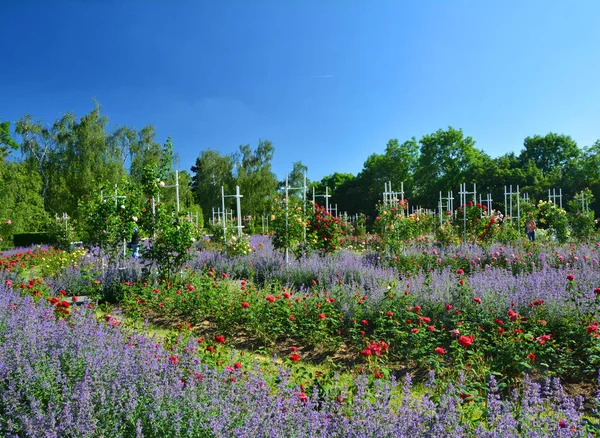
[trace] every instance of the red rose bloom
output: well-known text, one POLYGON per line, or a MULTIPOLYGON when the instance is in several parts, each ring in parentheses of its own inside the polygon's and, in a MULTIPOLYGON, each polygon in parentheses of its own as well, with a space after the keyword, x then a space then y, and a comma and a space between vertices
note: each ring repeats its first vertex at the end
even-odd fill
POLYGON ((474 337, 473 335, 469 336, 463 336, 465 335, 458 337, 458 343, 462 346, 466 348, 472 345, 474 341, 474 337))

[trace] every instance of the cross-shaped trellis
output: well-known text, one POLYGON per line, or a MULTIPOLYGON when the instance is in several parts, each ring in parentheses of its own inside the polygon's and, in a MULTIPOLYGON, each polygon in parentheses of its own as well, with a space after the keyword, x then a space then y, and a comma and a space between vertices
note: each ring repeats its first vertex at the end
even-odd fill
POLYGON ((520 196, 519 185, 516 186, 516 193, 513 189, 513 185, 504 186, 504 201, 505 217, 510 217, 511 223, 515 223, 514 220, 516 217, 516 223, 517 227, 519 226, 520 216, 520 196), (514 215, 513 205, 513 199, 516 194, 516 215, 514 215))
POLYGON ((240 194, 239 186, 236 186, 236 195, 225 195, 224 190, 224 186, 222 186, 222 208, 225 212, 225 197, 232 197, 236 198, 237 225, 232 227, 227 227, 225 219, 223 222, 223 228, 224 242, 227 243, 227 239, 226 232, 227 228, 236 228, 238 231, 238 238, 242 238, 242 231, 243 227, 241 217, 241 209, 240 200, 244 196, 240 194))
POLYGON ((463 212, 463 241, 466 245, 467 239, 466 225, 467 223, 467 217, 466 213, 468 200, 467 199, 468 195, 473 195, 473 202, 476 202, 477 199, 476 184, 473 184, 473 191, 471 192, 467 191, 466 187, 466 183, 462 183, 460 186, 459 196, 460 194, 460 200, 463 212))
MULTIPOLYGON (((286 173, 285 186, 285 224, 286 234, 287 236, 289 225, 289 215, 288 211, 289 205, 289 190, 302 190, 303 208, 303 216, 306 216, 307 185, 306 174, 304 174, 302 187, 289 187, 289 181, 288 176, 286 173)), ((307 234, 306 225, 304 225, 303 230, 303 242, 305 248, 306 246, 306 240, 307 234)), ((285 247, 285 259, 286 263, 289 263, 289 248, 285 247)), ((327 186, 326 189, 326 211, 328 211, 328 200, 329 196, 327 186)), ((313 210, 315 204, 314 200, 316 195, 313 186, 313 210)))
POLYGON ((440 190, 439 195, 438 211, 439 213, 440 225, 442 225, 445 212, 450 212, 452 213, 454 209, 453 204, 454 199, 452 191, 448 191, 446 197, 442 197, 442 193, 440 190))
MULTIPOLYGON (((100 198, 102 202, 103 202, 108 199, 114 199, 115 206, 115 210, 119 209, 118 208, 118 203, 119 199, 125 200, 127 196, 123 195, 119 196, 118 193, 118 188, 116 183, 114 186, 114 195, 109 196, 109 195, 105 196, 103 193, 103 190, 100 190, 100 198)), ((124 259, 126 257, 126 253, 127 247, 126 239, 123 239, 123 255, 124 259)), ((104 264, 102 261, 102 268, 104 268, 104 264)), ((153 206, 153 214, 154 212, 154 204, 153 206)))
POLYGON ((552 189, 548 189, 548 202, 552 202, 556 205, 557 204, 556 200, 558 199, 560 209, 562 209, 562 191, 561 187, 559 190, 559 194, 556 193, 556 189, 552 189))

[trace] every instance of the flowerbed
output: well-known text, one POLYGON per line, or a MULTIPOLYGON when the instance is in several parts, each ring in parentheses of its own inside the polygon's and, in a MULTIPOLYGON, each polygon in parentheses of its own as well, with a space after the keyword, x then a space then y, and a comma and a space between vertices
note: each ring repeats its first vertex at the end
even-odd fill
POLYGON ((289 371, 280 368, 275 380, 253 367, 231 362, 220 371, 202 364, 207 350, 200 351, 195 338, 177 348, 166 350, 154 340, 122 329, 117 316, 99 322, 94 314, 83 308, 72 312, 67 319, 57 318, 53 307, 43 300, 37 302, 2 283, 0 292, 0 431, 5 436, 129 436, 278 437, 453 436, 584 436, 595 427, 581 415, 581 400, 567 397, 557 381, 541 385, 530 380, 525 381, 522 392, 515 392, 505 400, 501 400, 493 377, 484 410, 468 403, 460 383, 437 389, 435 380, 430 378, 428 394, 416 396, 412 391, 410 378, 406 378, 399 389, 394 380, 372 382, 365 376, 358 377, 351 388, 338 387, 327 393, 305 392, 291 381, 289 371))

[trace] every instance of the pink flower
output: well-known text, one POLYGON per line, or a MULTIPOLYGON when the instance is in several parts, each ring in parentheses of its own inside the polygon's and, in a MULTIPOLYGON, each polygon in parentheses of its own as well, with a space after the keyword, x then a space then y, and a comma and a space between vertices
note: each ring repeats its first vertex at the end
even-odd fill
POLYGON ((6 225, 11 225, 12 223, 13 222, 9 219, 9 221, 8 219, 6 223, 8 224, 6 225))
POLYGON ((570 274, 566 276, 567 280, 572 281, 576 278, 575 277, 573 274, 570 274))

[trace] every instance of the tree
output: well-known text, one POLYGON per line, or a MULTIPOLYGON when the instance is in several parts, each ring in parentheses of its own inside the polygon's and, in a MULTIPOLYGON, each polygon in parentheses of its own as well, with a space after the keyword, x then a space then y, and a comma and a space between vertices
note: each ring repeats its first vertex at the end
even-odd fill
POLYGON ((554 170, 560 172, 570 160, 577 158, 581 153, 575 141, 569 136, 550 133, 543 137, 536 135, 533 137, 527 137, 524 142, 524 149, 521 151, 520 160, 523 166, 527 164, 528 161, 532 161, 545 175, 554 170))
POLYGON ((221 187, 223 186, 226 193, 230 192, 233 186, 233 158, 229 155, 222 155, 217 151, 209 149, 201 152, 196 161, 195 165, 191 167, 192 174, 192 190, 195 200, 201 207, 206 221, 209 217, 213 207, 221 206, 221 187))
POLYGON ((11 149, 18 149, 18 144, 12 139, 10 131, 10 122, 0 122, 0 163, 7 157, 11 149))
POLYGON ((420 155, 415 176, 415 195, 416 201, 425 205, 437 206, 440 190, 443 194, 452 189, 456 190, 461 183, 476 183, 479 177, 485 168, 484 164, 490 157, 474 147, 475 143, 471 137, 464 137, 462 130, 450 127, 446 130, 441 129, 430 135, 426 135, 420 139, 420 155))
POLYGON ((53 197, 53 204, 49 207, 58 213, 65 210, 70 216, 79 217, 77 212, 79 201, 87 196, 97 188, 100 182, 110 185, 121 183, 125 175, 122 156, 120 148, 112 147, 107 130, 108 118, 100 113, 100 105, 96 102, 94 110, 78 119, 73 113, 68 113, 56 122, 53 127, 53 131, 58 147, 56 161, 52 163, 54 172, 52 176, 59 184, 54 184, 53 197))
MULTIPOLYGON (((305 180, 305 176, 308 171, 308 166, 303 165, 301 161, 293 162, 293 167, 292 171, 288 175, 288 181, 289 187, 292 187, 296 189, 304 187, 305 180)), ((302 190, 296 190, 291 195, 293 196, 302 197, 302 190)), ((279 189, 284 191, 285 187, 285 179, 279 182, 279 189)), ((308 179, 306 179, 307 188, 310 183, 308 179)))
POLYGON ((249 145, 241 145, 238 152, 234 157, 234 161, 236 169, 236 183, 240 186, 240 190, 244 197, 243 202, 243 206, 244 215, 249 215, 254 217, 258 217, 271 209, 271 201, 277 193, 278 181, 276 176, 271 169, 271 163, 274 152, 274 148, 271 142, 267 140, 260 140, 257 148, 253 151, 249 145))
POLYGON ((30 169, 36 169, 41 177, 42 182, 40 192, 44 208, 48 208, 47 196, 46 196, 49 185, 49 169, 50 157, 53 152, 55 144, 55 139, 50 129, 44 126, 42 121, 34 122, 31 115, 25 115, 16 123, 16 133, 22 137, 21 147, 21 151, 30 169))

